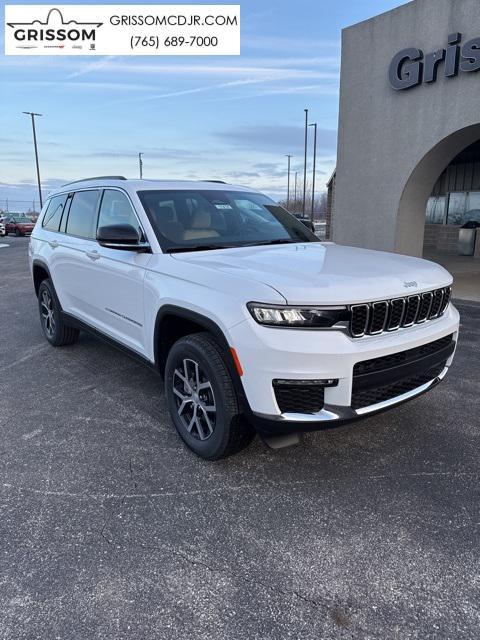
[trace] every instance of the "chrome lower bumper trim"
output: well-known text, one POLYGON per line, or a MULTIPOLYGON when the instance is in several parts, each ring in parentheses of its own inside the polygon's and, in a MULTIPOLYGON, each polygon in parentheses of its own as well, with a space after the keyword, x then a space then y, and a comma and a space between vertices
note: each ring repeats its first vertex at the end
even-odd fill
POLYGON ((410 391, 385 401, 372 405, 357 409, 347 406, 325 405, 323 409, 315 414, 287 413, 272 415, 258 413, 254 414, 260 418, 281 422, 311 423, 320 422, 330 422, 344 420, 350 420, 392 407, 396 405, 411 399, 427 391, 443 380, 449 368, 447 365, 438 376, 430 381, 410 391))

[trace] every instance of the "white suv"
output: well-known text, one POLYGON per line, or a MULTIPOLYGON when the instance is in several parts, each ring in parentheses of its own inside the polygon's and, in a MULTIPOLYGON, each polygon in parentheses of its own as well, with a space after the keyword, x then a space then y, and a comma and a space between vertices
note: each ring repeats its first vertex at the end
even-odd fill
POLYGON ((203 458, 216 459, 239 450, 251 440, 256 430, 271 442, 281 442, 283 436, 355 419, 396 405, 432 388, 444 377, 452 361, 458 337, 459 315, 450 302, 451 275, 440 266, 420 259, 322 242, 302 223, 259 191, 218 182, 126 180, 122 177, 100 177, 65 185, 47 199, 30 239, 29 256, 43 331, 50 344, 57 346, 75 343, 81 329, 90 331, 126 349, 153 366, 164 376, 166 397, 173 422, 186 444, 203 458))

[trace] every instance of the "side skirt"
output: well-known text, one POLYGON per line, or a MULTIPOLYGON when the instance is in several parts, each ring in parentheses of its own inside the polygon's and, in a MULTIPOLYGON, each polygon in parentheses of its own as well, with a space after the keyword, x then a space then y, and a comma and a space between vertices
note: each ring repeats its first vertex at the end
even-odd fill
POLYGON ((159 375, 161 374, 155 364, 140 354, 100 331, 84 322, 69 314, 62 311, 62 319, 67 325, 86 332, 101 340, 107 344, 117 349, 137 362, 139 362, 147 366, 159 375))

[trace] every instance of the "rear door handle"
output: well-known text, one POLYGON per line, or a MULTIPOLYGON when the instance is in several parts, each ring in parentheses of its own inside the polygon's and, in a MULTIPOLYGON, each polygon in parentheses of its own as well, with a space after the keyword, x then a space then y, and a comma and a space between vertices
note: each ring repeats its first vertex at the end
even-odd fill
POLYGON ((87 251, 86 254, 91 260, 97 260, 101 257, 99 253, 95 250, 91 250, 93 251, 87 251))
POLYGON ((54 240, 53 241, 49 241, 49 244, 51 248, 57 248, 59 245, 58 241, 54 240))

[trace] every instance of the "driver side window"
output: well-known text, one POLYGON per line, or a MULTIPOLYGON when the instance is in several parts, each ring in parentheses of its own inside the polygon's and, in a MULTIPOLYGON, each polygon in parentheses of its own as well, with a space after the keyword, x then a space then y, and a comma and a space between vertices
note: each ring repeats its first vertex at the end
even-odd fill
POLYGON ((99 213, 98 228, 105 226, 124 224, 132 225, 138 233, 139 237, 143 237, 143 233, 136 215, 130 202, 125 194, 119 191, 107 188, 104 192, 99 213))

